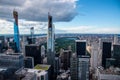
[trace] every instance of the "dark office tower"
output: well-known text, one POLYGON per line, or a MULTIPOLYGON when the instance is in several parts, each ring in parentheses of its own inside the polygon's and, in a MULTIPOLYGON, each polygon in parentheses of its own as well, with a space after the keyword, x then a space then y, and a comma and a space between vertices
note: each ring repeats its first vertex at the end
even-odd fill
POLYGON ((65 70, 69 70, 67 69, 70 68, 70 64, 71 52, 70 50, 64 50, 61 56, 60 55, 61 61, 62 65, 63 64, 62 68, 65 70))
POLYGON ((58 75, 59 74, 60 66, 60 61, 59 57, 55 57, 55 74, 58 75))
POLYGON ((120 67, 120 45, 115 44, 114 46, 113 44, 113 58, 117 59, 116 60, 116 66, 119 67, 120 67))
POLYGON ((31 43, 34 44, 35 43, 34 32, 34 27, 31 27, 30 30, 31 36, 30 40, 31 38, 31 43))
POLYGON ((76 40, 76 50, 77 56, 87 55, 86 54, 86 40, 76 40))
POLYGON ((0 53, 4 52, 3 51, 2 49, 4 48, 4 36, 0 36, 0 53))
POLYGON ((32 44, 32 39, 28 37, 27 36, 27 40, 28 44, 32 44))
POLYGON ((115 67, 116 60, 113 58, 107 58, 106 61, 106 68, 110 68, 111 66, 115 67))
POLYGON ((24 60, 24 67, 27 68, 34 68, 34 58, 32 57, 25 57, 24 60))
POLYGON ((15 42, 9 42, 9 47, 14 50, 15 53, 17 53, 17 49, 16 44, 15 42))
POLYGON ((54 29, 54 25, 52 23, 52 17, 49 13, 48 15, 48 28, 47 41, 47 63, 52 66, 54 66, 55 61, 54 63, 55 59, 54 48, 54 31, 55 33, 54 29))
POLYGON ((33 57, 34 59, 34 66, 38 64, 41 64, 41 46, 40 45, 32 44, 30 45, 26 45, 25 48, 25 55, 28 57, 33 57))
POLYGON ((102 65, 105 69, 106 67, 106 60, 107 58, 111 58, 111 42, 103 42, 102 57, 102 65))
POLYGON ((19 34, 18 21, 18 12, 17 11, 13 11, 13 16, 15 20, 14 23, 14 40, 16 44, 17 50, 17 52, 20 52, 20 47, 19 34))

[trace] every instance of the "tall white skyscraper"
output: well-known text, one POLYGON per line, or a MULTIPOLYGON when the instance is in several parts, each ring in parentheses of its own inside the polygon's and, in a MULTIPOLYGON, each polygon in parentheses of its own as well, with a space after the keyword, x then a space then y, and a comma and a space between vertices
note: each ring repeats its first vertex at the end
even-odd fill
POLYGON ((99 44, 95 42, 93 44, 92 42, 91 51, 91 59, 90 63, 91 61, 91 67, 93 71, 98 65, 99 60, 98 59, 99 56, 97 55, 99 54, 98 47, 99 44))
POLYGON ((118 35, 114 35, 114 44, 118 44, 118 35))

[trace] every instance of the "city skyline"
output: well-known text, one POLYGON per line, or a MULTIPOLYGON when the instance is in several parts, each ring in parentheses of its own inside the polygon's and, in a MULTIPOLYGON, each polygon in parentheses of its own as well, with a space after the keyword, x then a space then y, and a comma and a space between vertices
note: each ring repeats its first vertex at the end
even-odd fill
POLYGON ((35 33, 39 33, 37 34, 43 33, 47 33, 47 15, 49 11, 52 16, 53 16, 53 21, 55 25, 55 32, 58 33, 92 33, 115 34, 119 34, 120 30, 120 22, 119 24, 120 18, 120 1, 118 0, 54 0, 50 1, 48 0, 44 0, 39 2, 39 0, 32 1, 26 0, 27 1, 22 0, 20 3, 18 0, 13 0, 13 2, 5 0, 4 1, 0 1, 0 24, 0 30, 1 28, 0 34, 13 34, 13 23, 12 12, 14 9, 18 11, 19 17, 19 26, 20 34, 30 33, 30 28, 33 27, 35 28, 35 33))

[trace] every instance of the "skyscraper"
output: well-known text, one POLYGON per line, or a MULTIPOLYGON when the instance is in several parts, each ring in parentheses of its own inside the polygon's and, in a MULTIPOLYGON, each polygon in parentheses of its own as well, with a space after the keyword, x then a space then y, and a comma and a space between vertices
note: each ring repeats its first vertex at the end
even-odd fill
POLYGON ((18 69, 23 67, 24 65, 24 59, 23 55, 19 53, 20 54, 12 53, 10 54, 0 54, 0 68, 9 68, 18 69))
POLYGON ((24 60, 24 67, 27 68, 34 68, 34 58, 32 57, 25 57, 24 60))
POLYGON ((113 58, 117 59, 116 60, 116 66, 119 67, 120 67, 120 45, 116 44, 114 45, 113 46, 113 58))
POLYGON ((94 42, 93 44, 92 42, 91 51, 91 59, 90 63, 91 61, 91 66, 92 70, 96 70, 95 69, 98 65, 98 56, 99 58, 98 53, 99 53, 98 48, 98 46, 99 48, 98 43, 94 42))
POLYGON ((103 42, 103 46, 102 49, 103 47, 102 52, 102 65, 105 69, 106 65, 106 60, 107 58, 111 58, 111 42, 103 42))
POLYGON ((77 56, 74 52, 72 56, 71 55, 70 64, 70 70, 71 80, 78 80, 78 67, 77 69, 78 65, 78 61, 77 56))
POLYGON ((85 55, 78 57, 78 80, 89 80, 89 73, 90 75, 89 70, 90 60, 90 56, 83 56, 85 55))
MULTIPOLYGON (((102 60, 103 52, 103 42, 105 42, 112 43, 112 39, 110 38, 100 38, 99 41, 99 49, 98 47, 99 52, 98 57, 99 55, 98 60, 98 66, 102 66, 102 62, 103 58, 102 60)), ((105 47, 104 46, 104 48, 105 48, 105 47)), ((106 48, 106 50, 107 50, 107 49, 106 48)))
POLYGON ((55 71, 56 75, 58 75, 60 68, 60 61, 59 57, 55 57, 55 71))
POLYGON ((36 43, 35 42, 34 37, 34 27, 32 27, 30 28, 31 38, 32 44, 36 43))
POLYGON ((4 46, 4 40, 5 42, 4 37, 5 36, 0 36, 0 53, 4 52, 2 50, 4 46))
POLYGON ((76 40, 76 50, 77 56, 85 55, 86 53, 86 40, 76 40))
POLYGON ((18 21, 18 12, 17 11, 13 11, 13 16, 15 20, 14 23, 14 40, 16 44, 17 49, 16 52, 20 52, 20 47, 19 34, 18 21))
POLYGON ((114 44, 118 44, 118 35, 114 35, 114 44))
POLYGON ((31 57, 35 58, 34 59, 34 66, 38 64, 41 64, 41 45, 33 44, 29 44, 31 45, 26 45, 25 48, 25 52, 26 56, 31 57))
POLYGON ((62 68, 65 70, 69 70, 67 69, 70 68, 70 62, 71 54, 71 50, 64 50, 61 56, 60 55, 61 60, 61 64, 62 62, 63 64, 62 68))
POLYGON ((48 28, 47 41, 47 63, 52 66, 54 67, 55 56, 54 51, 54 25, 52 23, 52 17, 49 13, 48 15, 48 28))

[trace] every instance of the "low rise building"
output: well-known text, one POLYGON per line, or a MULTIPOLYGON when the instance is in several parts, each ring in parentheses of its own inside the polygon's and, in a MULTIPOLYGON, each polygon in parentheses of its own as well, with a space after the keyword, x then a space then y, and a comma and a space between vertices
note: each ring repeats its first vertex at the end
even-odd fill
POLYGON ((22 68, 24 69, 20 69, 17 71, 15 73, 18 79, 19 80, 48 80, 48 75, 47 71, 34 69, 22 68))
POLYGON ((99 80, 120 80, 120 69, 119 68, 115 68, 111 67, 110 68, 105 70, 101 67, 97 67, 99 68, 96 68, 96 72, 95 76, 96 74, 96 79, 99 80))

